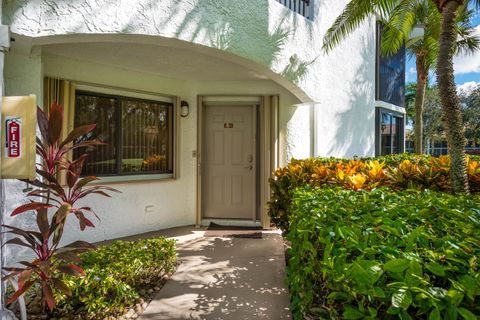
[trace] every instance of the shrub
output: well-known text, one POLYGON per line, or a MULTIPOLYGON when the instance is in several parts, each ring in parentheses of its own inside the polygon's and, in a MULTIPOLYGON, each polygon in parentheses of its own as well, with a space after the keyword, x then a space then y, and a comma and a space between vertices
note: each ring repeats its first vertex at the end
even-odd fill
POLYGON ((307 186, 299 189, 293 194, 290 231, 287 238, 291 243, 288 281, 292 298, 292 311, 296 319, 301 319, 308 314, 324 319, 454 319, 461 318, 471 320, 480 315, 480 260, 480 198, 472 196, 452 195, 430 191, 391 191, 381 188, 370 191, 353 191, 338 187, 318 189, 307 186))
MULTIPOLYGON (((272 196, 269 206, 269 214, 273 223, 282 230, 288 232, 289 226, 288 218, 291 199, 291 193, 295 188, 305 185, 319 186, 332 185, 338 185, 347 189, 358 190, 362 189, 367 190, 383 186, 396 190, 416 189, 421 190, 427 189, 446 192, 451 192, 451 186, 449 170, 450 166, 450 158, 446 156, 436 157, 404 154, 389 156, 353 160, 330 158, 315 158, 303 160, 292 160, 288 166, 275 171, 273 179, 269 179, 272 190, 272 196)), ((480 192, 480 159, 476 158, 468 158, 468 174, 472 193, 480 192)))
POLYGON ((29 202, 19 206, 11 212, 12 217, 29 212, 35 212, 36 218, 27 225, 33 224, 34 228, 22 229, 15 226, 3 225, 7 229, 6 233, 13 236, 5 244, 25 247, 35 258, 31 261, 20 261, 16 267, 4 267, 10 273, 1 280, 5 281, 12 277, 18 277, 18 289, 12 293, 6 303, 11 304, 32 287, 36 284, 42 288, 41 298, 48 309, 53 310, 56 304, 53 294, 53 290, 59 290, 68 295, 72 294, 57 274, 61 273, 78 276, 83 274, 82 268, 75 264, 80 260, 77 255, 95 247, 85 241, 76 241, 61 248, 59 246, 62 238, 67 217, 72 214, 78 219, 80 231, 95 227, 90 216, 97 216, 92 208, 87 206, 78 207, 78 200, 85 200, 94 195, 110 197, 109 192, 119 192, 111 187, 90 184, 99 179, 93 176, 82 177, 81 173, 88 154, 84 153, 74 160, 69 160, 68 156, 75 149, 88 149, 102 144, 102 142, 90 139, 96 125, 86 125, 75 128, 63 137, 62 130, 64 122, 63 107, 56 103, 52 103, 47 114, 37 107, 38 128, 42 138, 37 137, 36 144, 36 153, 38 161, 36 168, 36 180, 29 182, 37 188, 27 194, 29 202), (48 209, 53 209, 56 213, 49 215, 48 209), (65 186, 62 182, 61 176, 65 176, 65 186), (58 260, 56 264, 51 263, 54 259, 58 260))
POLYGON ((82 313, 82 318, 98 319, 121 312, 126 307, 132 306, 140 296, 140 291, 159 285, 160 281, 167 275, 173 273, 176 263, 175 242, 164 238, 143 239, 135 242, 117 241, 108 246, 102 247, 94 251, 87 252, 80 255, 82 261, 80 265, 86 274, 80 278, 62 274, 62 278, 72 293, 71 298, 59 291, 54 292, 58 304, 55 311, 58 316, 82 313))

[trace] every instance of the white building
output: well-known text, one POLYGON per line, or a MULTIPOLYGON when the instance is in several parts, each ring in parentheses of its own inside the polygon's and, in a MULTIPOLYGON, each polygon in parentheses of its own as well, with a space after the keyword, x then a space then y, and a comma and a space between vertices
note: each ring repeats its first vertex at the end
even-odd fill
MULTIPOLYGON (((183 225, 204 224, 216 219, 226 219, 230 222, 269 224, 265 208, 269 195, 268 178, 272 169, 286 164, 290 159, 317 156, 364 156, 401 151, 403 147, 403 121, 404 53, 389 59, 379 58, 377 48, 377 25, 373 17, 327 55, 322 50, 322 39, 327 29, 345 6, 347 0, 298 0, 292 1, 254 0, 3 0, 2 23, 8 26, 14 40, 2 59, 5 96, 35 94, 41 107, 56 99, 65 104, 69 126, 93 122, 99 124, 95 135, 109 144, 92 154, 87 170, 122 192, 111 199, 90 197, 89 203, 103 219, 95 228, 79 233, 77 222, 73 220, 65 236, 67 241, 79 238, 96 241, 183 225)), ((6 181, 6 215, 23 200, 25 184, 17 181, 6 181)), ((21 223, 19 218, 8 218, 6 223, 21 223)), ((28 225, 27 215, 23 224, 28 225)))

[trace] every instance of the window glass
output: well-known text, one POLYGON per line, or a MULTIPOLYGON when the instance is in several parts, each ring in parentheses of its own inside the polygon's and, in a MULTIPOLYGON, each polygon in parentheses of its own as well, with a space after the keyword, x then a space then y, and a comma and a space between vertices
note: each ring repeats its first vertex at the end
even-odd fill
MULTIPOLYGON (((160 173, 173 173, 173 104, 166 102, 145 100, 118 96, 113 96, 87 92, 77 92, 75 107, 75 126, 86 124, 98 124, 91 136, 82 138, 97 139, 105 143, 105 145, 98 147, 91 152, 84 169, 83 174, 88 175, 106 176, 111 175, 126 175, 160 173)), ((76 150, 73 156, 78 157, 85 150, 76 150)))
POLYGON ((391 154, 391 118, 389 114, 383 113, 382 112, 381 127, 381 153, 382 155, 391 154))
POLYGON ((395 154, 404 152, 403 140, 404 140, 403 133, 404 135, 404 118, 388 112, 383 110, 379 112, 380 117, 378 125, 380 126, 379 131, 379 140, 379 147, 380 155, 384 155, 395 154))
POLYGON ((405 73, 406 53, 405 46, 402 46, 397 53, 389 56, 384 56, 380 54, 382 31, 383 33, 383 27, 381 23, 377 22, 376 64, 376 100, 379 100, 399 106, 405 107, 405 73))
POLYGON ((169 158, 172 148, 171 134, 169 132, 169 122, 171 118, 169 106, 158 103, 126 99, 122 101, 122 171, 126 173, 165 172, 169 172, 169 158))
MULTIPOLYGON (((106 143, 89 151, 89 156, 86 164, 84 167, 84 175, 110 175, 116 173, 117 148, 116 149, 117 133, 115 122, 117 111, 115 107, 115 99, 109 97, 85 95, 86 94, 77 94, 75 101, 75 127, 88 124, 97 124, 96 128, 89 136, 80 138, 79 142, 83 139, 96 139, 106 143)), ((84 150, 75 149, 74 154, 74 158, 76 158, 86 151, 84 150)))

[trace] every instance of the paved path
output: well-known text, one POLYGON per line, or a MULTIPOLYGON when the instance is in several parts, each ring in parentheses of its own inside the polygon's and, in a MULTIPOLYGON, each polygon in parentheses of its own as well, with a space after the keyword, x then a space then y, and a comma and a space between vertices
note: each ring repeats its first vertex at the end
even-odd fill
POLYGON ((203 231, 192 229, 185 235, 177 238, 177 249, 181 263, 172 277, 162 289, 157 297, 153 300, 139 319, 143 320, 208 319, 225 320, 270 319, 275 320, 292 318, 288 309, 289 301, 288 293, 284 283, 285 273, 285 264, 283 244, 280 234, 273 232, 264 232, 262 239, 237 238, 219 238, 203 237, 203 231))

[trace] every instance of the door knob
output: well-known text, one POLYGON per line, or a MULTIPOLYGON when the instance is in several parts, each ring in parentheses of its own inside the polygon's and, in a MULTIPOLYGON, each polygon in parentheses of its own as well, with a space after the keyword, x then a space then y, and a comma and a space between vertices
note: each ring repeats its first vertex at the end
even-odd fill
POLYGON ((250 165, 243 167, 250 170, 253 170, 253 166, 251 163, 250 165))

